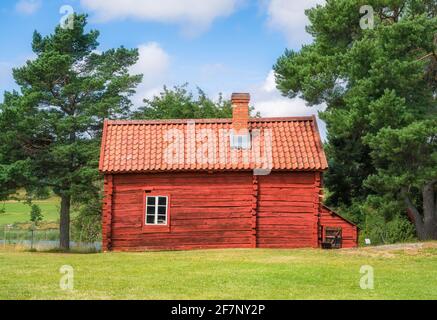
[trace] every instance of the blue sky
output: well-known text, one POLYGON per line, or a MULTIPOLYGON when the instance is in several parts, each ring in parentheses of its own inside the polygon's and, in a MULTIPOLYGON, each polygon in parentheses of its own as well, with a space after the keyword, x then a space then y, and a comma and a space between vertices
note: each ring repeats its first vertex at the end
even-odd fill
POLYGON ((67 5, 76 12, 85 12, 89 14, 89 28, 97 29, 102 33, 99 39, 101 51, 122 45, 129 48, 140 48, 140 60, 131 72, 144 73, 144 80, 134 98, 135 105, 140 105, 143 98, 150 97, 159 92, 164 84, 171 86, 188 82, 192 88, 199 86, 214 98, 221 92, 226 96, 234 92, 251 92, 252 104, 264 116, 288 116, 316 114, 321 108, 309 108, 299 99, 290 100, 282 97, 275 88, 272 67, 285 48, 299 49, 303 44, 312 41, 305 31, 307 21, 303 10, 323 1, 321 0, 153 0, 8 0, 0 2, 0 40, 3 45, 0 51, 0 92, 16 88, 11 75, 11 69, 34 57, 30 46, 33 31, 37 30, 44 35, 51 33, 65 13, 60 13, 61 7, 67 5))

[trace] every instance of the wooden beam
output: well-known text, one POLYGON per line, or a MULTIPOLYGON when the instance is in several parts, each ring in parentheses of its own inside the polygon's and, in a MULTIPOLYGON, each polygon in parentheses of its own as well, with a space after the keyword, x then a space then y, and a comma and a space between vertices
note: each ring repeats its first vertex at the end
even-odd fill
POLYGON ((105 175, 104 180, 104 199, 102 216, 102 249, 105 253, 105 251, 110 251, 112 247, 112 215, 113 193, 113 175, 105 175))
POLYGON ((252 236, 251 243, 253 248, 257 248, 257 224, 258 204, 259 189, 258 182, 258 178, 255 174, 253 177, 253 186, 252 207, 252 236))

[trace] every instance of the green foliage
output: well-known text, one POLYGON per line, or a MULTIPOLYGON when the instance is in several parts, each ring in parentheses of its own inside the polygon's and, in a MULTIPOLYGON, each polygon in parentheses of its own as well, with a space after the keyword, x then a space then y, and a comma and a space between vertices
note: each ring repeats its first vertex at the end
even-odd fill
POLYGON ((376 214, 368 217, 364 226, 365 230, 360 235, 360 244, 363 245, 365 239, 370 239, 372 245, 379 245, 403 242, 411 242, 416 240, 414 226, 403 216, 398 216, 387 222, 380 215, 376 214))
POLYGON ((101 194, 99 194, 90 196, 86 199, 77 204, 75 209, 76 215, 72 222, 72 236, 75 241, 84 242, 94 242, 98 241, 101 237, 101 222, 102 202, 102 198, 101 194))
POLYGON ((43 219, 44 218, 42 214, 41 210, 39 206, 35 204, 32 204, 31 207, 30 217, 30 221, 34 223, 35 226, 37 226, 39 222, 41 222, 43 219))
POLYGON ((16 133, 22 129, 20 126, 22 118, 21 113, 23 109, 21 103, 21 97, 19 93, 15 91, 13 93, 5 92, 3 103, 0 103, 0 126, 3 130, 0 136, 0 193, 2 198, 6 198, 9 194, 14 193, 19 185, 31 178, 29 174, 30 169, 30 165, 22 146, 17 138, 16 133), (17 130, 12 130, 13 127, 17 130))
POLYGON ((133 114, 133 118, 138 119, 191 119, 214 118, 227 118, 232 117, 232 107, 230 101, 224 100, 221 94, 216 102, 212 101, 200 88, 197 88, 197 96, 187 90, 187 84, 180 86, 176 86, 172 89, 168 89, 165 85, 159 96, 155 96, 152 100, 144 99, 145 106, 141 107, 138 111, 133 114))
POLYGON ((370 186, 374 188, 389 191, 396 191, 399 185, 414 187, 419 189, 429 180, 437 177, 437 118, 428 120, 415 121, 404 127, 397 129, 393 129, 390 127, 383 128, 375 135, 368 135, 365 140, 372 149, 371 155, 374 162, 378 169, 378 174, 369 177, 366 182, 370 186))
POLYGON ((387 196, 369 196, 364 204, 360 205, 360 211, 364 213, 363 218, 361 234, 362 238, 370 238, 373 245, 382 244, 388 244, 398 242, 404 242, 413 241, 415 238, 415 231, 414 227, 403 213, 404 209, 399 202, 394 200, 387 196))
MULTIPOLYGON (((437 212, 422 207, 421 190, 437 177, 437 100, 437 44, 434 39, 437 32, 437 2, 430 0, 374 0, 365 2, 358 0, 333 0, 307 11, 310 22, 308 29, 315 41, 298 52, 287 50, 274 67, 278 87, 285 96, 303 98, 311 105, 326 103, 327 109, 319 115, 327 124, 329 142, 326 147, 330 167, 325 180, 330 193, 329 204, 352 212, 357 220, 363 223, 368 197, 377 197, 397 203, 395 207, 381 205, 373 208, 381 222, 400 232, 405 221, 406 201, 417 206, 417 210, 410 204, 409 211, 419 212, 415 220, 417 226, 429 214, 437 223, 437 212), (375 12, 375 29, 361 29, 359 9, 364 4, 371 5, 375 12), (390 219, 384 216, 387 210, 392 210, 390 219)), ((385 234, 381 239, 395 239, 385 234)))
POLYGON ((364 239, 370 239, 372 245, 378 245, 402 242, 415 241, 416 239, 414 227, 404 214, 405 210, 399 201, 389 196, 372 195, 363 201, 356 199, 349 205, 341 204, 338 209, 344 217, 352 221, 360 226, 360 244, 364 246, 364 239))

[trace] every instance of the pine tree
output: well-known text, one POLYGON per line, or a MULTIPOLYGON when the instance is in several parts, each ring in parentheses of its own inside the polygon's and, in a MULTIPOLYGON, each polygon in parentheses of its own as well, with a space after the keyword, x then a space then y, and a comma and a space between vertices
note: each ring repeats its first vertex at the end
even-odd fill
POLYGON ((74 15, 72 28, 57 26, 53 34, 44 37, 36 31, 33 36, 32 47, 37 57, 22 67, 13 70, 14 79, 21 89, 21 93, 7 93, 0 112, 0 122, 2 126, 0 157, 2 163, 0 177, 9 182, 9 190, 2 190, 7 193, 23 184, 30 192, 49 188, 61 198, 60 219, 60 249, 69 250, 70 216, 72 202, 79 202, 90 194, 98 194, 100 176, 98 171, 99 145, 104 118, 119 118, 127 115, 131 106, 129 96, 133 94, 135 86, 141 81, 142 75, 131 76, 128 72, 128 68, 138 61, 138 51, 123 48, 113 49, 99 53, 97 49, 99 32, 94 30, 86 32, 87 15, 74 15), (12 183, 14 172, 21 180, 20 184, 12 183))
MULTIPOLYGON (((307 29, 314 39, 313 43, 303 47, 299 52, 287 51, 278 59, 275 69, 278 88, 288 97, 300 96, 311 105, 325 103, 328 109, 320 115, 327 123, 329 141, 327 146, 330 168, 325 181, 332 197, 328 200, 334 205, 383 203, 374 197, 400 203, 415 224, 418 237, 422 239, 437 239, 437 45, 435 39, 437 32, 437 3, 433 0, 375 0, 363 2, 358 0, 332 0, 307 11, 310 25, 307 29), (373 7, 373 28, 362 28, 359 23, 363 17, 359 10, 364 3, 373 7)), ((377 212, 382 208, 374 207, 377 212)))

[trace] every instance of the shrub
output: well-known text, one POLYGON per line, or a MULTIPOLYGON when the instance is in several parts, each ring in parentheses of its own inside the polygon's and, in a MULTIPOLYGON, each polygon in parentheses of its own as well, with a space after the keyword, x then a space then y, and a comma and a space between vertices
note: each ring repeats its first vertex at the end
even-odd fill
POLYGON ((405 242, 415 240, 415 227, 406 217, 405 209, 398 201, 385 197, 373 196, 369 196, 365 203, 360 206, 364 220, 360 225, 361 229, 362 240, 365 238, 369 238, 372 242, 372 244, 390 244, 398 242, 405 242))

